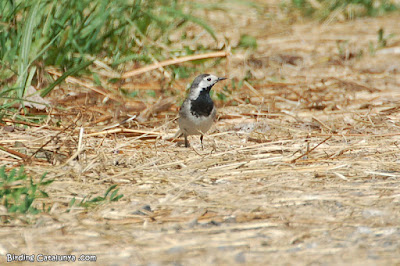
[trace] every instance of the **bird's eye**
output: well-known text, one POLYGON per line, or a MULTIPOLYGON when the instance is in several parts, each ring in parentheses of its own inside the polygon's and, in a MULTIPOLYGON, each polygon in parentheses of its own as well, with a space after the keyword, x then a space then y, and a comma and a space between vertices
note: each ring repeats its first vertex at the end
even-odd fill
POLYGON ((207 81, 211 81, 211 78, 207 78, 207 81))

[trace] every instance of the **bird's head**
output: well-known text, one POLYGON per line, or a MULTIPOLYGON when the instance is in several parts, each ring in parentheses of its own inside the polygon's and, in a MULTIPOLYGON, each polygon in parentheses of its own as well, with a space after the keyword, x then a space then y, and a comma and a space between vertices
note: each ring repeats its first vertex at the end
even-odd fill
POLYGON ((224 80, 227 78, 220 77, 210 74, 201 74, 195 78, 190 88, 190 92, 189 97, 192 99, 197 99, 197 96, 198 98, 200 94, 206 93, 204 94, 209 94, 210 91, 213 85, 214 85, 219 81, 224 80))

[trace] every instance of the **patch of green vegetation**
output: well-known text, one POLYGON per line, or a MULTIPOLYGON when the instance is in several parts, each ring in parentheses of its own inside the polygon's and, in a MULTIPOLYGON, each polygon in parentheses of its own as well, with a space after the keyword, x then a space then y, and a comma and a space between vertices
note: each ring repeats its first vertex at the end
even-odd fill
POLYGON ((219 93, 216 93, 217 98, 219 99, 217 100, 223 101, 223 102, 227 100, 227 96, 226 94, 222 92, 217 92, 219 93))
POLYGON ((120 92, 126 97, 130 98, 134 98, 134 97, 138 96, 139 92, 140 91, 136 90, 132 91, 121 88, 120 87, 120 92))
POLYGON ((257 47, 257 41, 255 37, 249 35, 243 34, 245 35, 241 35, 238 46, 243 48, 247 48, 254 49, 254 51, 257 47))
POLYGON ((232 79, 231 82, 231 86, 233 90, 237 90, 243 87, 243 82, 244 84, 245 79, 242 79, 237 82, 235 79, 232 79))
POLYGON ((379 48, 383 48, 387 46, 387 44, 388 40, 394 37, 394 35, 393 33, 386 35, 385 35, 383 27, 378 30, 378 46, 379 48))
POLYGON ((94 207, 109 202, 115 202, 120 200, 124 195, 122 194, 118 194, 119 190, 116 185, 111 185, 104 194, 104 196, 100 196, 93 198, 88 197, 84 197, 79 203, 76 202, 76 198, 75 197, 70 201, 69 206, 68 213, 70 210, 73 206, 77 206, 81 207, 88 208, 94 207))
POLYGON ((340 59, 345 61, 353 58, 360 59, 363 55, 364 53, 362 49, 361 49, 354 51, 351 50, 351 46, 348 40, 343 40, 345 41, 339 40, 337 41, 336 42, 337 49, 338 51, 338 55, 340 59))
POLYGON ((381 1, 373 0, 285 0, 281 2, 281 7, 289 11, 298 10, 303 16, 316 18, 321 20, 325 20, 333 14, 336 16, 342 16, 343 18, 350 19, 357 17, 368 16, 380 16, 392 11, 399 10, 400 6, 398 3, 392 0, 379 0, 381 1))
MULTIPOLYGON (((9 213, 16 213, 27 214, 25 213, 36 214, 42 211, 33 206, 34 201, 39 198, 47 198, 48 194, 42 189, 45 187, 53 182, 53 180, 46 179, 46 173, 42 175, 38 183, 35 183, 32 178, 27 176, 23 166, 20 167, 18 171, 14 169, 7 173, 5 165, 0 168, 0 204, 6 208, 9 213)), ((49 209, 46 210, 43 204, 43 211, 48 211, 49 209)))
POLYGON ((394 35, 393 33, 389 34, 386 35, 383 28, 380 28, 377 33, 377 39, 376 43, 375 43, 371 41, 369 43, 369 51, 371 55, 375 55, 376 51, 382 48, 388 47, 387 46, 387 44, 390 39, 394 37, 394 35))
MULTIPOLYGON (((122 64, 133 61, 142 64, 152 63, 156 60, 160 61, 171 57, 171 52, 174 48, 174 43, 170 39, 170 35, 190 23, 198 24, 207 34, 216 40, 215 32, 204 20, 193 15, 196 6, 185 1, 171 0, 137 0, 133 1, 117 0, 113 1, 103 0, 71 0, 67 1, 47 0, 14 0, 0 2, 0 85, 3 89, 0 95, 0 103, 3 107, 17 105, 21 103, 27 88, 32 85, 41 90, 40 95, 44 97, 69 76, 86 73, 94 59, 99 59, 115 69, 122 64), (62 76, 53 81, 43 70, 44 66, 54 66, 65 71, 62 76), (40 84, 49 84, 42 89, 40 84), (43 83, 43 78, 49 82, 43 83)), ((194 53, 186 48, 180 48, 185 53, 194 53)), ((100 79, 94 75, 95 84, 100 84, 100 79)), ((182 77, 182 72, 177 74, 182 77)))
POLYGON ((146 90, 146 94, 151 97, 155 98, 157 95, 155 90, 146 90))
MULTIPOLYGON (((194 67, 180 66, 171 66, 172 70, 173 70, 174 78, 175 79, 189 78, 191 76, 196 72, 196 69, 194 67)), ((190 62, 193 64, 198 64, 195 62, 190 62)))

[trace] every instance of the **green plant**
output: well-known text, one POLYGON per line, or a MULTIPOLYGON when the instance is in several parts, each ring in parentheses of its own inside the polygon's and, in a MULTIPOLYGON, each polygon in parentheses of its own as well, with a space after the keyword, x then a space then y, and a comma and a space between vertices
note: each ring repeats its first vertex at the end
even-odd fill
POLYGON ((211 38, 216 39, 214 31, 206 22, 191 13, 196 8, 191 4, 184 1, 170 0, 136 0, 132 1, 118 0, 114 1, 102 0, 72 0, 68 1, 46 0, 12 0, 0 2, 0 85, 3 89, 0 95, 0 104, 4 107, 22 103, 27 88, 31 85, 41 90, 40 95, 44 97, 69 76, 82 74, 87 72, 94 59, 101 60, 113 68, 117 68, 124 63, 133 61, 138 63, 146 64, 172 57, 171 51, 187 51, 169 39, 171 34, 190 23, 198 24, 211 38), (64 71, 63 75, 55 80, 45 71, 47 66, 53 66, 64 71))
POLYGON ((375 54, 377 50, 382 48, 387 47, 387 43, 389 40, 390 39, 394 37, 394 34, 391 34, 385 35, 384 30, 383 28, 380 28, 377 33, 377 42, 375 43, 371 41, 369 43, 369 51, 371 55, 373 55, 375 54))
POLYGON ((394 34, 385 35, 384 33, 384 29, 382 28, 381 27, 378 31, 378 38, 377 43, 378 41, 378 47, 381 48, 386 47, 387 45, 388 40, 394 37, 394 34))
POLYGON ((76 204, 76 198, 75 197, 70 201, 69 206, 68 212, 70 211, 71 207, 73 207, 75 204, 78 206, 86 208, 97 206, 101 204, 103 204, 107 202, 115 202, 121 199, 121 198, 125 195, 121 194, 118 195, 119 190, 116 185, 112 185, 112 186, 108 188, 104 195, 105 196, 99 196, 92 199, 89 197, 84 197, 80 202, 76 204))
POLYGON ((27 213, 36 214, 40 212, 40 210, 33 206, 34 201, 39 198, 47 198, 48 194, 42 188, 52 183, 55 180, 45 180, 46 176, 46 173, 42 175, 38 183, 34 182, 30 176, 29 180, 22 165, 17 172, 15 168, 8 173, 7 174, 5 166, 0 167, 0 203, 6 208, 9 213, 27 213))
POLYGON ((231 80, 231 86, 233 90, 237 90, 242 88, 243 86, 243 84, 246 79, 246 77, 243 79, 239 79, 241 80, 237 81, 234 79, 231 80))
POLYGON ((241 35, 238 46, 244 48, 249 48, 255 50, 257 47, 257 41, 255 37, 249 35, 243 34, 245 35, 241 35))
POLYGON ((339 40, 337 41, 336 42, 336 46, 338 51, 338 55, 340 59, 345 61, 354 58, 360 59, 363 55, 363 50, 361 49, 357 50, 351 49, 351 46, 348 40, 343 40, 345 41, 339 40))

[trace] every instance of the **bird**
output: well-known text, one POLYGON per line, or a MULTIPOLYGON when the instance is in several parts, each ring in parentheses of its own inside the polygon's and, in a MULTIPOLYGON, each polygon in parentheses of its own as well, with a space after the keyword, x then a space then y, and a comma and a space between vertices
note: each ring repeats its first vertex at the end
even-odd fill
POLYGON ((192 84, 191 84, 189 93, 181 105, 179 112, 178 124, 180 129, 177 134, 179 136, 183 135, 185 140, 185 147, 189 147, 188 136, 191 135, 200 135, 201 145, 203 149, 203 135, 211 128, 216 116, 216 108, 209 94, 212 87, 218 82, 227 79, 210 74, 201 74, 195 78, 192 84))

